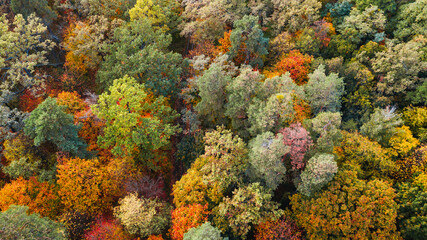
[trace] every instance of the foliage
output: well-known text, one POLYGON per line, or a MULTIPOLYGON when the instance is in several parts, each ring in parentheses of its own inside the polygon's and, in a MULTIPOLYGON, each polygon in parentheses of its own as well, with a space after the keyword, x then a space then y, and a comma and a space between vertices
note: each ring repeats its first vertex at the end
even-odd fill
POLYGON ((292 124, 288 127, 281 130, 280 131, 283 137, 283 142, 285 145, 290 147, 289 153, 290 161, 291 159, 292 170, 300 170, 304 168, 305 164, 304 160, 304 156, 313 144, 310 136, 308 132, 300 123, 295 123, 297 124, 292 124))
POLYGON ((109 93, 105 92, 99 96, 98 104, 91 106, 94 113, 106 123, 105 127, 102 135, 98 137, 98 143, 100 147, 105 148, 112 147, 112 153, 118 157, 130 156, 134 157, 135 162, 140 164, 150 170, 156 171, 163 170, 161 164, 164 159, 161 151, 169 145, 169 138, 174 134, 178 132, 178 126, 172 125, 172 122, 177 116, 171 108, 166 103, 165 98, 161 97, 155 97, 146 90, 144 85, 139 83, 132 77, 127 76, 115 80, 113 85, 109 89, 109 93))
POLYGON ((136 4, 133 8, 129 10, 131 22, 140 18, 148 18, 152 24, 155 29, 159 29, 163 31, 168 31, 173 29, 171 28, 175 28, 178 23, 178 14, 177 9, 179 5, 178 1, 174 0, 136 0, 136 4))
POLYGON ((419 73, 423 71, 427 68, 427 62, 421 60, 422 54, 421 48, 427 44, 427 39, 423 37, 419 38, 416 38, 406 43, 395 44, 391 41, 387 42, 387 49, 388 50, 376 53, 375 57, 372 61, 373 70, 379 75, 381 80, 377 84, 377 89, 382 96, 389 96, 393 98, 406 91, 413 90, 426 79, 419 77, 419 73))
POLYGON ((101 219, 97 219, 97 221, 85 235, 85 240, 102 240, 107 239, 128 240, 132 239, 127 235, 123 229, 116 221, 112 220, 105 219, 99 218, 101 219))
POLYGON ((12 10, 15 14, 22 14, 25 18, 29 17, 32 13, 34 13, 44 21, 48 24, 50 24, 57 16, 57 15, 51 8, 48 4, 48 0, 11 0, 10 5, 10 6, 12 10))
POLYGON ((13 21, 8 21, 5 14, 0 16, 0 70, 1 74, 0 97, 2 104, 10 101, 14 94, 19 93, 28 88, 36 89, 42 87, 45 79, 42 73, 36 70, 41 66, 47 65, 48 61, 45 55, 56 45, 51 41, 44 37, 47 31, 47 27, 43 25, 41 19, 32 14, 25 20, 21 14, 17 14, 13 21))
POLYGON ((268 38, 265 38, 260 26, 258 23, 259 19, 258 17, 246 15, 242 18, 234 22, 234 28, 231 33, 230 37, 231 45, 230 51, 229 53, 231 58, 235 57, 240 50, 243 45, 243 50, 245 57, 244 64, 249 64, 255 67, 262 67, 263 65, 262 57, 268 53, 267 49, 268 45, 268 38))
POLYGON ((273 68, 274 73, 279 75, 288 72, 290 73, 290 77, 293 79, 296 84, 301 85, 306 83, 308 79, 308 75, 310 68, 310 64, 313 59, 311 56, 301 53, 297 50, 292 50, 287 54, 282 56, 277 64, 273 68))
POLYGON ((79 139, 78 134, 79 126, 74 125, 73 116, 64 112, 67 107, 58 105, 56 99, 49 97, 35 109, 25 121, 24 131, 26 135, 33 139, 35 146, 39 146, 43 143, 48 142, 57 146, 60 150, 72 153, 73 155, 84 156, 87 154, 85 150, 87 145, 79 139))
POLYGON ((63 92, 59 93, 56 99, 58 105, 63 106, 67 106, 66 110, 64 111, 68 114, 74 115, 78 112, 84 111, 88 108, 88 104, 81 98, 77 92, 63 92))
POLYGON ((327 189, 323 192, 315 194, 312 198, 307 198, 298 194, 291 196, 291 201, 292 209, 296 217, 297 223, 307 231, 307 238, 312 239, 343 238, 348 239, 401 239, 396 228, 397 210, 398 206, 394 199, 396 195, 390 185, 380 180, 366 181, 357 179, 356 172, 348 171, 344 171, 337 175, 334 181, 329 184, 327 189))
POLYGON ((415 0, 417 1, 409 2, 404 5, 400 6, 399 11, 397 17, 399 21, 397 23, 397 29, 394 33, 395 36, 401 39, 404 39, 416 35, 421 34, 425 34, 427 30, 427 26, 424 24, 427 19, 427 6, 426 8, 427 2, 424 0, 415 0))
POLYGON ((404 156, 410 152, 413 149, 419 145, 419 143, 418 139, 414 138, 412 135, 412 133, 407 126, 404 126, 396 128, 396 134, 391 138, 390 139, 389 143, 391 147, 390 151, 392 155, 397 156, 404 156))
POLYGON ((12 205, 8 210, 4 212, 0 212, 0 227, 2 230, 1 236, 7 239, 35 239, 58 240, 66 239, 65 235, 65 231, 62 224, 53 221, 47 218, 43 218, 38 214, 27 214, 28 207, 24 206, 20 206, 12 205))
POLYGON ((427 148, 424 144, 424 146, 421 146, 415 150, 414 151, 411 155, 397 160, 396 163, 399 168, 399 172, 397 174, 397 178, 404 180, 412 179, 415 175, 421 172, 427 172, 427 148))
POLYGON ((382 10, 387 13, 393 13, 397 8, 397 4, 395 0, 390 1, 388 0, 355 0, 356 6, 359 9, 363 10, 371 6, 372 5, 377 6, 382 10))
POLYGON ((398 221, 398 226, 402 234, 405 239, 423 239, 427 232, 427 223, 426 219, 427 213, 426 206, 427 208, 427 187, 425 183, 427 180, 427 175, 424 173, 417 176, 412 183, 403 183, 399 186, 397 194, 397 200, 396 200, 399 205, 398 214, 399 214, 398 221))
POLYGON ((256 230, 255 239, 258 240, 298 240, 303 239, 303 235, 302 230, 298 227, 293 219, 286 215, 283 215, 280 219, 276 220, 269 220, 260 224, 256 226, 256 230))
POLYGON ((248 174, 252 181, 258 181, 274 191, 282 181, 283 183, 286 172, 286 168, 282 161, 283 156, 289 152, 289 147, 286 146, 281 135, 275 137, 273 133, 268 132, 258 135, 258 136, 250 141, 248 146, 249 150, 248 157, 249 155, 249 172, 248 174))
POLYGON ((314 118, 305 122, 308 128, 317 139, 315 148, 316 152, 325 153, 332 153, 335 146, 339 146, 341 139, 341 134, 340 130, 341 122, 341 114, 338 112, 333 113, 331 112, 321 112, 314 118))
POLYGON ((64 9, 76 11, 78 15, 86 16, 95 15, 101 15, 107 18, 128 18, 128 10, 135 5, 136 0, 61 0, 59 6, 64 9))
POLYGON ((98 82, 103 89, 107 89, 114 84, 114 80, 128 75, 135 78, 140 83, 144 83, 147 88, 157 95, 161 95, 165 97, 175 97, 181 72, 182 59, 180 54, 167 51, 172 40, 171 36, 164 33, 160 30, 155 30, 148 19, 143 18, 131 22, 115 29, 114 34, 110 43, 106 43, 103 47, 102 53, 106 54, 97 75, 98 82))
POLYGON ((395 162, 391 160, 390 156, 388 154, 387 150, 383 149, 377 142, 371 141, 367 138, 357 133, 353 133, 343 132, 343 139, 339 147, 335 148, 335 152, 338 156, 337 162, 340 168, 353 169, 357 171, 359 178, 364 179, 378 178, 379 179, 386 179, 392 175, 397 170, 395 162))
POLYGON ((275 25, 276 30, 279 34, 283 30, 287 30, 291 32, 296 32, 310 25, 314 22, 318 20, 320 16, 319 11, 322 6, 321 2, 316 0, 294 0, 288 1, 276 0, 272 0, 274 11, 271 16, 271 20, 275 25))
POLYGON ((225 70, 230 66, 227 63, 227 55, 220 56, 222 57, 217 58, 215 62, 211 64, 207 70, 205 70, 201 76, 195 79, 201 101, 195 105, 195 109, 204 120, 208 126, 213 126, 217 125, 226 124, 226 119, 224 115, 225 110, 226 98, 226 86, 231 82, 232 78, 231 74, 225 70))
POLYGON ((337 73, 332 73, 327 76, 325 73, 325 69, 324 65, 320 65, 312 74, 309 74, 309 80, 305 86, 304 84, 304 88, 306 95, 306 97, 310 104, 311 109, 314 114, 317 114, 321 112, 328 112, 326 111, 334 112, 339 111, 341 107, 341 96, 345 93, 344 87, 344 83, 343 78, 340 78, 337 73))
POLYGON ((396 127, 399 127, 403 122, 399 114, 395 114, 395 108, 386 107, 388 108, 382 109, 377 108, 373 114, 371 114, 370 119, 361 126, 360 131, 362 134, 368 137, 372 140, 375 140, 383 146, 387 146, 390 140, 396 133, 396 127))
POLYGON ((384 32, 381 32, 385 29, 386 21, 387 20, 382 10, 378 8, 379 7, 374 5, 362 10, 358 8, 352 8, 352 9, 349 15, 345 17, 343 23, 337 26, 337 30, 338 30, 353 43, 357 45, 358 44, 367 42, 368 40, 372 40, 378 42, 384 40, 384 32))
POLYGON ((233 191, 233 195, 231 198, 225 197, 223 202, 219 204, 217 208, 214 211, 214 219, 216 224, 223 232, 229 230, 236 236, 237 236, 245 240, 247 235, 252 228, 252 225, 255 225, 270 219, 277 220, 283 212, 278 208, 278 204, 271 200, 272 194, 258 183, 253 183, 249 185, 239 188, 233 191))
POLYGON ((140 176, 142 175, 138 174, 135 176, 129 177, 124 184, 125 184, 125 188, 126 192, 131 193, 135 193, 139 196, 137 197, 152 198, 157 198, 161 199, 166 200, 167 196, 164 190, 165 184, 164 185, 164 180, 160 177, 153 179, 147 176, 140 176))
POLYGON ((176 240, 182 240, 186 232, 191 229, 197 227, 207 221, 207 217, 209 213, 207 209, 208 205, 193 204, 191 205, 185 206, 174 209, 171 214, 172 216, 172 227, 169 231, 171 235, 171 239, 176 240))
POLYGON ((406 107, 402 113, 402 117, 405 123, 405 125, 409 126, 410 130, 414 133, 414 135, 418 137, 420 141, 424 141, 427 140, 427 108, 425 107, 406 107))
POLYGON ((58 192, 66 210, 76 210, 81 213, 96 214, 111 208, 116 199, 123 194, 121 186, 122 180, 126 175, 124 168, 126 167, 125 162, 121 160, 112 160, 108 165, 103 165, 96 159, 87 160, 78 158, 73 158, 69 159, 63 159, 63 164, 58 165, 58 178, 57 182, 59 186, 58 192))
POLYGON ((311 195, 315 192, 320 190, 324 186, 333 179, 338 170, 338 167, 333 155, 329 154, 320 154, 309 159, 307 166, 301 174, 301 182, 298 186, 298 190, 303 194, 307 196, 311 195))
POLYGON ((114 216, 119 219, 122 224, 129 233, 137 235, 141 237, 147 237, 153 234, 160 234, 167 226, 169 224, 170 218, 169 214, 170 208, 165 202, 160 201, 157 199, 152 199, 138 198, 136 194, 130 194, 119 201, 119 206, 114 209, 114 216))
POLYGON ((64 225, 66 229, 67 239, 74 240, 79 240, 83 238, 85 233, 89 231, 91 229, 91 225, 93 224, 94 217, 86 213, 82 213, 78 211, 72 210, 71 211, 67 211, 63 214, 60 216, 60 220, 64 225))
POLYGON ((37 213, 44 217, 48 217, 53 219, 57 216, 60 211, 61 207, 57 192, 57 188, 52 184, 45 182, 39 182, 35 177, 31 177, 28 181, 22 178, 19 178, 5 185, 0 191, 0 209, 3 211, 7 210, 12 205, 23 205, 28 206, 30 213, 37 213))
POLYGON ((210 222, 207 222, 197 227, 191 228, 188 232, 184 234, 184 238, 182 239, 189 240, 221 240, 221 231, 213 226, 212 226, 210 222))

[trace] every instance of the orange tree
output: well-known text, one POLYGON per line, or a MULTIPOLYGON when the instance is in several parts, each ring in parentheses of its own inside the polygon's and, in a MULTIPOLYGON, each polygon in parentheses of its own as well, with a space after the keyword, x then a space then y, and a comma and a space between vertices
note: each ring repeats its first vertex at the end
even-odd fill
POLYGON ((193 204, 177 208, 172 211, 172 228, 169 230, 171 235, 171 239, 176 240, 182 240, 185 234, 188 230, 192 228, 197 227, 207 221, 209 212, 207 209, 209 205, 193 204))
POLYGON ((11 205, 24 205, 29 207, 30 213, 38 213, 42 216, 46 217, 55 218, 60 211, 61 207, 59 198, 57 194, 57 189, 54 185, 47 182, 39 182, 35 177, 31 177, 28 181, 22 178, 19 178, 5 185, 0 191, 0 209, 3 211, 7 210, 11 205))
POLYGON ((111 208, 113 203, 123 194, 121 186, 122 178, 127 175, 124 171, 126 161, 117 159, 111 160, 109 164, 103 165, 96 159, 87 160, 78 158, 71 159, 63 159, 63 164, 58 166, 58 178, 57 182, 59 186, 58 192, 65 209, 78 211, 82 213, 94 214, 102 212, 111 208))
POLYGON ((282 56, 277 64, 273 67, 273 71, 270 74, 271 76, 285 74, 283 73, 289 72, 292 79, 299 85, 306 83, 308 79, 308 75, 310 68, 310 64, 313 59, 311 56, 303 54, 297 50, 292 50, 287 54, 282 56))

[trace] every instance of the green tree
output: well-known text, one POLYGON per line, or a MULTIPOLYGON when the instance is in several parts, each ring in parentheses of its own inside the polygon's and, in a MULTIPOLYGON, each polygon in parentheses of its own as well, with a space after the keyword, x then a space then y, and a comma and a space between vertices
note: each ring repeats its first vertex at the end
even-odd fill
POLYGON ((20 206, 12 205, 8 210, 4 212, 0 212, 0 220, 1 238, 15 240, 22 239, 35 240, 39 239, 58 240, 66 239, 64 227, 59 223, 53 221, 48 218, 43 218, 38 214, 27 215, 28 207, 24 206, 20 206))
POLYGON ((166 99, 162 96, 156 97, 148 92, 143 84, 139 84, 134 78, 127 76, 114 80, 113 84, 108 91, 99 96, 98 104, 92 105, 92 109, 97 116, 105 121, 106 125, 103 131, 103 135, 98 137, 98 143, 101 147, 106 148, 112 147, 112 153, 119 157, 132 156, 137 163, 141 164, 151 170, 156 171, 160 170, 159 163, 164 160, 162 152, 170 143, 170 137, 178 132, 178 126, 172 124, 177 115, 166 103, 166 99))
POLYGON ((102 15, 108 18, 119 18, 126 19, 129 17, 128 10, 135 5, 136 0, 64 0, 59 2, 59 8, 67 9, 75 11, 81 16, 102 15))
POLYGON ((376 53, 375 57, 372 61, 373 70, 378 74, 381 80, 377 84, 377 90, 380 96, 388 97, 391 102, 400 100, 405 93, 411 90, 415 90, 420 85, 427 79, 420 73, 424 72, 427 67, 427 61, 422 60, 423 53, 422 48, 427 45, 427 38, 421 36, 408 42, 397 44, 391 41, 387 41, 387 50, 376 53))
POLYGON ((258 17, 247 15, 246 14, 243 18, 234 22, 234 28, 231 33, 230 38, 231 44, 231 48, 229 53, 231 58, 236 57, 239 51, 243 51, 245 56, 244 64, 249 64, 255 67, 261 68, 263 66, 263 62, 262 57, 268 54, 267 48, 268 46, 268 38, 265 38, 260 26, 258 23, 259 19, 258 17))
POLYGON ((395 113, 396 108, 392 107, 388 107, 384 109, 377 108, 371 115, 370 119, 361 126, 360 131, 362 134, 368 137, 372 140, 375 140, 383 146, 388 146, 389 141, 391 137, 396 134, 396 127, 402 126, 403 122, 399 114, 395 113))
POLYGON ((259 181, 274 191, 282 181, 283 183, 286 172, 286 168, 282 161, 283 156, 289 152, 289 148, 284 143, 281 135, 275 137, 273 133, 267 132, 257 136, 249 142, 249 169, 248 176, 254 181, 259 181))
POLYGON ((224 114, 226 110, 225 109, 227 98, 226 91, 226 87, 232 80, 232 73, 228 72, 226 68, 230 67, 227 62, 227 55, 223 55, 215 60, 215 62, 211 64, 207 70, 205 70, 201 76, 196 78, 195 82, 199 91, 200 100, 195 107, 196 110, 204 121, 205 125, 212 127, 216 125, 227 124, 227 119, 224 114))
POLYGON ((377 6, 386 13, 392 14, 396 11, 397 7, 397 4, 395 0, 355 0, 354 2, 356 3, 356 7, 361 10, 364 10, 372 5, 373 5, 377 6))
POLYGON ((137 79, 139 83, 144 83, 146 87, 157 95, 162 95, 166 97, 176 97, 179 82, 182 69, 182 59, 180 54, 167 51, 172 40, 171 36, 153 28, 150 21, 146 18, 142 18, 131 22, 120 27, 115 30, 112 42, 104 45, 102 52, 106 54, 105 59, 98 72, 97 79, 103 89, 107 89, 113 84, 113 80, 128 75, 137 79))
POLYGON ((318 191, 329 182, 330 182, 338 171, 338 167, 333 155, 329 154, 321 154, 316 156, 315 156, 308 160, 307 166, 301 174, 301 182, 298 186, 298 190, 305 195, 309 196, 318 191))
POLYGON ((33 13, 34 13, 39 17, 47 24, 49 25, 57 16, 57 15, 51 8, 47 0, 11 0, 10 5, 10 6, 12 10, 15 14, 21 14, 26 18, 32 14, 33 13))
POLYGON ((325 69, 324 65, 320 65, 312 74, 309 74, 309 80, 304 87, 307 99, 310 103, 311 111, 315 114, 322 112, 335 112, 340 111, 341 105, 341 98, 344 93, 344 83, 343 78, 340 78, 337 73, 332 73, 327 76, 325 73, 325 69))
POLYGON ((88 154, 86 151, 87 144, 78 137, 78 131, 81 127, 74 124, 73 116, 65 113, 66 106, 58 106, 55 98, 48 97, 46 100, 39 104, 37 108, 33 110, 28 118, 24 120, 25 124, 24 130, 25 134, 34 140, 34 145, 39 146, 44 143, 48 142, 57 146, 62 151, 69 152, 74 155, 83 157, 88 154))
POLYGON ((43 25, 41 19, 32 14, 26 20, 21 14, 17 14, 12 22, 7 21, 6 15, 0 15, 0 94, 0 101, 2 105, 12 100, 12 98, 21 93, 28 88, 38 88, 43 87, 44 79, 44 75, 39 71, 40 67, 48 64, 46 55, 55 45, 53 42, 45 38, 47 27, 43 25))
POLYGON ((283 30, 287 30, 293 33, 305 28, 309 26, 320 18, 319 10, 321 9, 322 5, 321 1, 313 0, 291 0, 287 1, 279 0, 272 0, 274 10, 271 17, 271 24, 276 27, 276 32, 279 33, 283 31, 283 30))
POLYGON ((405 239, 413 239, 419 240, 424 239, 427 234, 427 184, 426 186, 427 179, 427 175, 424 173, 419 175, 410 183, 404 183, 400 184, 398 189, 397 196, 397 203, 399 204, 398 215, 399 213, 398 222, 398 226, 401 232, 405 239))
POLYGON ((396 229, 397 211, 398 206, 394 199, 396 195, 393 188, 387 183, 379 180, 365 181, 357 179, 356 172, 348 171, 343 171, 336 176, 334 181, 330 183, 325 191, 314 194, 311 198, 296 194, 291 197, 291 201, 292 209, 296 217, 297 223, 307 231, 307 238, 312 239, 401 239, 396 229))
POLYGON ((212 226, 210 222, 207 222, 195 228, 191 228, 188 232, 184 234, 184 240, 222 240, 221 235, 221 231, 215 227, 213 226, 212 226))
POLYGON ((398 18, 397 29, 394 33, 395 36, 401 39, 405 39, 412 36, 420 34, 425 34, 427 31, 427 27, 425 23, 427 20, 427 0, 416 0, 416 1, 408 3, 404 5, 400 6, 397 18, 398 18))
POLYGON ((252 228, 252 226, 271 219, 276 220, 283 214, 282 210, 278 208, 279 204, 271 200, 272 194, 258 183, 253 183, 251 184, 237 189, 233 192, 233 196, 231 198, 227 197, 224 200, 214 211, 214 220, 217 226, 224 232, 230 230, 232 234, 246 240, 247 235, 252 228))

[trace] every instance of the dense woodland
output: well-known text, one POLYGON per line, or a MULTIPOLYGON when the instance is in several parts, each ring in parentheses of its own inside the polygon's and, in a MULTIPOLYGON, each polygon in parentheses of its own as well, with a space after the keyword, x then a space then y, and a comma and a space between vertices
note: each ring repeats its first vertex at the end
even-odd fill
POLYGON ((427 239, 427 0, 101 0, 0 0, 0 240, 10 239, 215 240, 254 239, 258 240, 343 239, 427 239))

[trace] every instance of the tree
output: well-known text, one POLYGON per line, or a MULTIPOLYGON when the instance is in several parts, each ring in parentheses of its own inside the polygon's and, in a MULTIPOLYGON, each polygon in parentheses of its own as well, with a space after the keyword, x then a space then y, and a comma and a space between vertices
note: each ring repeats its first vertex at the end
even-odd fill
POLYGON ((390 138, 389 143, 391 147, 390 151, 392 155, 397 156, 404 156, 408 154, 408 153, 419 145, 419 143, 418 139, 414 138, 408 126, 403 126, 395 129, 396 133, 393 137, 390 138))
POLYGON ((340 146, 336 147, 334 151, 338 156, 337 161, 340 168, 353 169, 357 171, 359 179, 371 179, 375 178, 382 179, 386 179, 392 176, 392 175, 397 169, 396 163, 389 157, 387 150, 383 149, 377 142, 371 141, 358 133, 353 133, 343 132, 343 138, 340 146))
POLYGON ((66 240, 65 230, 61 224, 53 221, 47 218, 43 218, 38 214, 27 214, 28 207, 24 206, 20 206, 12 205, 8 210, 4 212, 0 212, 0 227, 2 231, 1 235, 6 239, 36 239, 59 240, 66 240))
POLYGON ((269 220, 260 224, 256 226, 255 231, 255 239, 258 240, 298 240, 303 239, 303 234, 302 230, 296 224, 294 220, 285 214, 278 220, 269 220))
POLYGON ((59 93, 56 99, 58 105, 63 106, 68 106, 65 110, 66 113, 74 116, 77 113, 85 110, 88 108, 88 104, 81 98, 77 92, 62 92, 60 93, 59 93))
POLYGON ((86 233, 84 237, 85 240, 101 240, 108 239, 127 240, 131 240, 132 238, 126 233, 121 225, 117 221, 109 219, 98 218, 96 222, 91 228, 91 230, 86 233))
POLYGON ((340 25, 337 26, 337 30, 338 30, 342 33, 344 37, 348 38, 352 43, 357 45, 362 43, 362 44, 370 40, 377 42, 384 40, 384 31, 386 24, 386 18, 382 10, 375 6, 371 6, 361 11, 360 9, 353 7, 349 16, 344 17, 344 22, 340 25))
POLYGON ((57 193, 57 189, 54 185, 47 182, 40 182, 34 177, 32 177, 28 180, 21 178, 19 178, 5 185, 0 191, 0 210, 5 211, 13 205, 23 205, 28 206, 30 213, 37 213, 44 217, 48 217, 52 219, 56 218, 61 209, 60 200, 57 193))
POLYGON ((231 73, 226 71, 228 66, 227 61, 227 55, 224 55, 216 59, 216 61, 210 65, 208 69, 203 72, 203 75, 195 79, 196 85, 199 91, 199 95, 201 99, 194 108, 204 120, 206 125, 211 126, 226 124, 227 120, 224 115, 225 111, 225 106, 227 99, 226 90, 226 86, 232 81, 232 77, 231 73))
POLYGON ((415 35, 424 34, 427 30, 427 26, 425 26, 424 22, 427 21, 426 13, 427 9, 426 4, 427 6, 427 0, 415 0, 417 1, 407 3, 407 4, 400 6, 397 18, 398 19, 396 32, 395 30, 394 35, 401 39, 406 39, 411 37, 415 35))
POLYGON ((219 204, 217 208, 214 211, 214 220, 217 226, 224 232, 230 230, 234 236, 238 236, 245 240, 247 235, 252 228, 252 225, 255 225, 270 219, 276 220, 283 214, 282 210, 278 209, 278 204, 271 200, 272 194, 258 183, 253 183, 249 185, 239 188, 233 191, 233 195, 231 198, 225 197, 223 202, 219 204))
POLYGON ((177 208, 172 211, 172 227, 169 231, 171 235, 171 239, 176 240, 182 240, 186 232, 191 229, 199 226, 206 222, 209 211, 207 210, 208 206, 207 205, 193 204, 186 206, 177 208))
POLYGON ((6 104, 16 95, 22 93, 25 89, 30 88, 36 89, 42 87, 44 82, 44 77, 42 73, 38 71, 39 67, 47 65, 48 63, 46 55, 55 45, 52 41, 45 38, 47 27, 42 24, 41 19, 32 14, 25 20, 21 14, 17 14, 12 22, 8 22, 5 15, 0 16, 0 74, 1 83, 0 86, 0 97, 1 105, 6 104))
POLYGON ((398 206, 394 199, 396 195, 393 188, 387 183, 379 180, 365 181, 357 179, 356 172, 350 171, 343 171, 335 177, 334 181, 330 183, 325 191, 315 194, 312 198, 304 197, 300 194, 296 194, 291 197, 291 201, 292 209, 296 217, 297 223, 307 231, 307 237, 310 239, 326 239, 330 238, 345 239, 401 239, 396 229, 397 211, 398 206))
POLYGON ((76 11, 79 16, 102 15, 108 18, 118 18, 127 19, 129 15, 127 11, 135 5, 136 0, 65 0, 61 1, 59 6, 64 9, 76 11))
POLYGON ((390 41, 387 42, 387 49, 388 50, 376 53, 375 57, 372 61, 373 70, 378 74, 381 80, 377 84, 377 90, 381 96, 388 97, 392 100, 398 100, 406 91, 413 90, 426 79, 418 75, 427 68, 427 62, 421 59, 423 52, 420 50, 427 45, 427 39, 423 37, 419 37, 405 43, 396 44, 390 41))
POLYGON ((405 108, 402 114, 402 118, 407 126, 409 126, 411 131, 413 132, 415 136, 419 138, 420 141, 424 141, 427 140, 427 107, 409 107, 405 108))
POLYGON ((260 26, 258 23, 259 19, 258 17, 247 15, 246 14, 243 18, 234 22, 234 28, 231 33, 230 37, 231 45, 230 51, 229 53, 231 58, 235 57, 240 50, 243 45, 244 50, 245 58, 244 64, 249 64, 254 67, 258 67, 259 68, 263 66, 262 57, 268 53, 267 49, 268 45, 268 38, 265 38, 260 26))
POLYGON ((395 0, 390 1, 386 0, 355 0, 356 6, 358 9, 363 10, 373 5, 376 6, 382 10, 386 13, 392 14, 396 11, 397 7, 397 4, 395 0))
POLYGON ((373 114, 371 114, 370 119, 361 126, 360 131, 362 134, 368 137, 372 140, 375 140, 383 146, 388 146, 390 140, 396 133, 396 127, 399 127, 403 122, 399 114, 395 114, 395 110, 397 110, 393 107, 388 107, 384 109, 377 108, 373 114))
POLYGON ((30 16, 30 15, 34 13, 44 21, 46 25, 50 25, 52 22, 57 16, 57 15, 51 8, 48 4, 48 0, 11 0, 10 5, 10 6, 12 10, 15 14, 21 14, 26 18, 30 16))
POLYGON ((427 218, 426 220, 427 212, 426 208, 427 206, 427 187, 425 183, 427 180, 427 175, 423 173, 415 177, 413 181, 409 183, 403 183, 399 185, 397 195, 397 200, 396 200, 399 205, 398 214, 398 226, 402 234, 405 239, 417 239, 422 240, 427 233, 427 218))
POLYGON ((295 84, 287 73, 283 75, 278 77, 269 78, 265 80, 263 85, 258 94, 257 98, 255 98, 249 107, 248 112, 248 119, 251 125, 249 131, 253 137, 254 136, 267 131, 276 132, 281 128, 291 123, 295 118, 295 103, 300 99, 304 100, 304 93, 301 87, 295 84))
POLYGON ((165 230, 169 223, 170 219, 170 207, 164 202, 160 201, 157 199, 151 199, 139 198, 134 194, 130 194, 119 200, 119 206, 114 209, 114 216, 119 219, 122 224, 129 233, 139 236, 144 238, 154 234, 161 234, 163 230, 165 230))
POLYGON ((283 141, 281 133, 276 138, 272 132, 266 132, 258 136, 250 141, 248 146, 249 150, 248 157, 249 155, 249 170, 248 174, 252 181, 258 181, 274 191, 282 181, 283 183, 286 172, 286 168, 282 161, 283 156, 289 152, 289 147, 287 147, 283 141))
POLYGON ((128 75, 137 79, 139 83, 144 83, 146 87, 158 96, 160 95, 172 98, 176 97, 178 84, 182 70, 182 59, 180 54, 167 51, 172 40, 171 36, 153 28, 150 21, 146 18, 142 18, 131 22, 115 29, 111 43, 106 43, 103 47, 102 53, 106 54, 105 59, 102 63, 97 75, 97 79, 103 89, 107 89, 113 84, 114 80, 122 77, 128 75))
POLYGON ((144 85, 139 83, 132 77, 126 76, 114 81, 113 85, 109 88, 109 92, 105 92, 99 96, 98 104, 92 106, 93 112, 100 118, 105 121, 105 127, 102 135, 98 137, 98 143, 100 147, 105 148, 112 147, 112 153, 116 156, 121 157, 128 156, 133 157, 134 161, 150 170, 157 171, 162 170, 160 165, 164 160, 164 156, 162 152, 169 144, 169 138, 174 134, 178 132, 178 126, 171 124, 177 116, 173 110, 167 105, 164 97, 155 97, 146 90, 144 85))
POLYGON ((174 30, 173 28, 176 28, 179 22, 178 15, 178 11, 179 5, 178 1, 174 0, 137 0, 135 6, 129 10, 131 22, 140 18, 148 18, 151 22, 154 28, 161 30, 164 32, 174 30))
POLYGON ((308 75, 310 68, 310 64, 313 59, 311 56, 301 53, 297 50, 291 50, 288 54, 282 55, 278 63, 274 66, 272 74, 276 74, 280 75, 289 72, 291 77, 297 85, 302 85, 306 83, 308 79, 308 75))
POLYGON ((333 155, 329 154, 320 154, 309 159, 306 167, 301 174, 301 182, 298 186, 298 190, 303 194, 307 196, 311 195, 315 192, 320 190, 324 186, 333 179, 338 170, 338 167, 333 155))
POLYGON ((60 195, 62 203, 67 210, 75 210, 81 213, 93 215, 110 209, 115 201, 123 194, 122 182, 126 174, 125 170, 126 166, 125 162, 121 160, 112 160, 108 165, 103 165, 96 159, 87 160, 78 158, 63 159, 63 164, 58 165, 58 178, 57 182, 59 186, 58 194, 60 195))
POLYGON ((303 169, 305 165, 304 158, 305 155, 313 144, 313 141, 312 141, 308 131, 303 127, 302 127, 300 123, 292 124, 288 127, 281 130, 280 131, 283 138, 283 143, 290 148, 289 152, 289 156, 291 161, 292 170, 299 170, 303 169))
POLYGON ((315 149, 316 153, 332 153, 335 147, 340 145, 342 135, 340 131, 341 123, 341 113, 337 112, 321 112, 314 118, 306 121, 305 124, 312 134, 316 142, 315 149))
POLYGON ((327 76, 325 73, 325 69, 324 65, 320 65, 312 74, 309 74, 309 80, 305 86, 304 84, 304 88, 306 95, 306 97, 310 104, 312 112, 316 114, 329 111, 332 112, 336 112, 340 110, 341 106, 341 96, 345 93, 344 87, 344 83, 343 78, 340 78, 337 73, 332 73, 327 76))
POLYGON ((212 226, 210 222, 205 222, 205 223, 197 227, 191 228, 188 232, 184 234, 184 238, 182 239, 189 240, 221 240, 221 231, 213 226, 212 226))
POLYGON ((322 5, 320 1, 314 0, 293 0, 289 1, 277 0, 272 0, 274 10, 271 17, 271 21, 276 27, 276 32, 279 33, 283 30, 287 30, 293 33, 297 32, 297 31, 309 26, 320 18, 319 10, 321 9, 322 5))
POLYGON ((249 67, 242 67, 240 70, 240 74, 229 83, 226 88, 227 92, 227 101, 225 115, 231 119, 231 123, 234 131, 237 131, 239 135, 243 138, 248 138, 249 132, 248 134, 247 129, 250 125, 248 119, 247 113, 252 100, 256 97, 257 93, 262 85, 261 81, 265 77, 257 71, 249 67))
POLYGON ((25 125, 24 130, 25 134, 34 140, 34 145, 39 146, 44 143, 48 142, 57 146, 60 150, 72 153, 73 155, 80 156, 87 156, 86 147, 88 146, 78 138, 78 131, 81 126, 74 125, 73 116, 65 113, 66 106, 59 106, 55 98, 49 97, 35 109, 25 121, 25 125))

